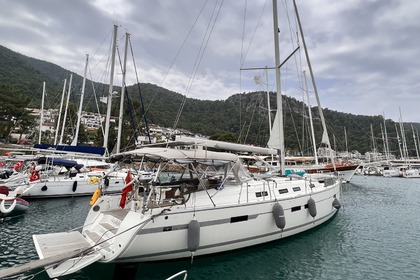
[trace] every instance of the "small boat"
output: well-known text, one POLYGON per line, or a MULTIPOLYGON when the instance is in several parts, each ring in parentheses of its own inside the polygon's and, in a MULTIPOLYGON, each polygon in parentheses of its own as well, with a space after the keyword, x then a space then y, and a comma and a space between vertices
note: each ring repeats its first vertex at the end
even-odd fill
POLYGON ((25 200, 19 197, 17 197, 11 192, 9 190, 6 186, 0 186, 0 220, 6 218, 19 216, 25 213, 29 207, 29 203, 25 200))
POLYGON ((404 170, 402 174, 404 178, 420 178, 420 169, 416 168, 409 168, 405 170, 404 170))
POLYGON ((37 167, 32 173, 27 182, 16 187, 15 191, 20 197, 27 198, 47 198, 64 197, 87 196, 91 196, 99 186, 103 193, 118 193, 124 185, 124 180, 127 173, 122 171, 115 171, 109 174, 109 170, 97 171, 90 171, 81 164, 74 160, 70 160, 61 158, 47 157, 38 158, 38 165, 43 166, 40 171, 37 167), (104 184, 100 185, 101 181, 104 184))
POLYGON ((305 169, 308 174, 321 174, 326 175, 337 174, 340 180, 345 183, 349 183, 356 172, 359 166, 359 164, 347 163, 344 164, 340 163, 335 163, 335 167, 333 164, 329 164, 322 166, 321 165, 308 167, 305 169))

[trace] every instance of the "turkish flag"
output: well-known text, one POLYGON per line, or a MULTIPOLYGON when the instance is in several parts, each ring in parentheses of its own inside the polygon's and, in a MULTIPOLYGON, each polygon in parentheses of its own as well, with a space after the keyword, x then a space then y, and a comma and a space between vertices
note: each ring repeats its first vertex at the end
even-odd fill
MULTIPOLYGON (((132 185, 126 187, 122 190, 122 194, 119 205, 120 205, 121 208, 123 208, 125 207, 127 194, 132 191, 132 185)), ((130 170, 128 170, 127 175, 125 181, 126 186, 128 184, 132 181, 131 174, 130 170)))
POLYGON ((41 179, 40 178, 38 171, 34 170, 36 171, 33 171, 29 179, 30 183, 31 182, 41 179))

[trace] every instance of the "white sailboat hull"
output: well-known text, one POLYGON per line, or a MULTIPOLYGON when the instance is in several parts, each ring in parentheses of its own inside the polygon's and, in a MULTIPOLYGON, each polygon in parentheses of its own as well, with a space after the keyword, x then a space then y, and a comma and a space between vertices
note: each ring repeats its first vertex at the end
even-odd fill
MULTIPOLYGON (((83 234, 89 238, 91 232, 96 232, 96 236, 101 236, 106 232, 100 229, 100 224, 108 224, 107 228, 118 227, 115 237, 107 236, 102 239, 110 238, 111 246, 108 250, 102 250, 104 257, 101 261, 108 262, 137 262, 166 260, 191 257, 191 252, 188 248, 188 225, 193 219, 197 220, 200 226, 199 234, 200 244, 194 255, 198 256, 228 251, 256 245, 276 240, 303 232, 319 225, 331 218, 338 210, 332 205, 335 198, 339 199, 340 182, 328 187, 318 186, 322 190, 315 191, 309 189, 280 195, 275 193, 280 189, 287 189, 291 190, 295 187, 302 186, 302 180, 296 181, 282 178, 276 185, 270 181, 270 191, 260 183, 249 188, 248 201, 233 202, 246 199, 246 195, 240 199, 229 199, 228 188, 222 191, 227 193, 225 197, 214 197, 213 201, 215 205, 208 203, 205 207, 203 201, 209 199, 205 192, 197 193, 197 197, 189 199, 196 201, 195 208, 193 203, 167 208, 158 208, 151 211, 153 218, 148 214, 143 214, 139 211, 129 211, 120 222, 114 215, 111 219, 108 215, 114 210, 105 208, 117 202, 118 196, 110 197, 97 205, 107 210, 100 212, 91 210, 86 220, 83 234), (283 230, 277 227, 273 215, 273 207, 277 202, 283 207, 286 224, 283 230), (315 201, 317 212, 315 217, 311 216, 308 209, 308 201, 311 197, 315 201), (250 199, 251 196, 268 190, 271 196, 250 199), (120 236, 118 234, 130 228, 133 229, 120 236), (160 214, 163 209, 171 209, 167 211, 160 214), (111 250, 115 254, 108 254, 111 250)), ((237 190, 232 190, 232 194, 237 194, 237 190)))
MULTIPOLYGON (((199 256, 229 251, 256 245, 276 240, 297 234, 308 230, 326 221, 335 214, 336 209, 332 210, 332 201, 330 201, 328 209, 320 217, 313 219, 306 210, 304 214, 291 215, 286 215, 286 220, 293 225, 282 231, 277 228, 274 222, 272 211, 273 206, 275 202, 274 201, 261 205, 255 205, 236 207, 229 209, 230 215, 225 215, 227 211, 223 210, 208 211, 201 213, 197 213, 196 218, 200 224, 200 247, 193 255, 199 256), (233 217, 248 217, 247 221, 232 223, 230 222, 233 217), (294 219, 293 224, 291 219, 294 219)), ((144 228, 150 233, 146 234, 137 233, 129 246, 115 261, 120 262, 136 262, 155 261, 185 258, 191 257, 191 253, 187 248, 188 234, 187 226, 192 219, 192 213, 176 216, 176 218, 181 224, 173 225, 181 228, 174 231, 164 232, 163 229, 171 226, 162 219, 161 223, 156 221, 152 227, 144 228)), ((302 200, 302 206, 307 203, 302 200)), ((290 201, 285 201, 286 204, 290 201)))
POLYGON ((356 172, 356 171, 359 166, 360 165, 350 165, 346 166, 336 166, 336 168, 332 167, 325 167, 320 166, 318 167, 316 166, 308 168, 305 169, 307 173, 308 173, 312 176, 317 175, 321 176, 324 175, 337 175, 340 180, 344 183, 349 183, 356 172))
POLYGON ((127 205, 129 209, 122 209, 118 207, 121 195, 102 196, 89 212, 82 233, 60 233, 34 236, 35 245, 41 259, 46 257, 53 258, 57 252, 71 254, 75 249, 76 245, 67 247, 68 243, 80 245, 88 255, 69 259, 59 265, 47 270, 51 278, 66 275, 84 267, 95 261, 104 262, 139 262, 160 261, 206 255, 234 250, 269 242, 304 232, 322 224, 333 217, 339 207, 333 204, 340 199, 340 182, 336 181, 332 184, 327 181, 315 182, 277 178, 273 181, 267 182, 256 181, 248 183, 248 192, 244 191, 240 197, 232 199, 241 186, 231 186, 221 190, 208 190, 208 196, 205 191, 197 192, 195 197, 191 197, 186 204, 155 207, 143 213, 138 202, 127 205), (285 225, 283 229, 277 227, 273 213, 273 208, 276 203, 281 205, 284 211, 285 225), (199 223, 198 236, 192 236, 188 229, 192 219, 199 223), (309 199, 313 199, 316 206, 315 217, 311 215, 309 199), (189 244, 192 239, 199 240, 198 248, 192 249, 189 244), (67 235, 77 239, 77 241, 66 241, 67 235), (208 199, 213 195, 213 203, 208 199))
MULTIPOLYGON (((47 179, 43 179, 30 183, 25 184, 18 186, 15 190, 17 194, 24 198, 47 198, 60 197, 83 196, 88 196, 93 194, 100 185, 101 180, 99 175, 85 173, 81 173, 75 177, 52 176, 47 179)), ((108 186, 104 188, 104 193, 117 193, 121 191, 125 183, 123 176, 118 177, 109 177, 108 186)))

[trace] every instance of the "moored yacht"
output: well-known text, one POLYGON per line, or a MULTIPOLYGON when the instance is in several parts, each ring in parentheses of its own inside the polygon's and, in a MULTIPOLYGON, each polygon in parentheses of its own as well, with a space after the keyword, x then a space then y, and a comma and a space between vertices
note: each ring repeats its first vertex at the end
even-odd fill
POLYGON ((53 258, 59 252, 81 250, 83 254, 46 269, 51 278, 74 272, 95 261, 106 262, 137 262, 167 260, 218 253, 246 247, 280 239, 308 230, 332 218, 340 207, 340 181, 335 177, 318 180, 300 178, 274 177, 264 180, 252 178, 243 166, 239 158, 233 154, 207 151, 202 149, 185 150, 164 148, 144 148, 117 155, 113 158, 123 162, 132 161, 140 163, 140 170, 156 170, 156 172, 142 173, 133 180, 126 180, 127 184, 121 195, 107 195, 99 197, 89 212, 81 233, 77 232, 54 233, 34 236, 35 245, 40 259, 53 258), (69 243, 73 244, 69 250, 69 243))

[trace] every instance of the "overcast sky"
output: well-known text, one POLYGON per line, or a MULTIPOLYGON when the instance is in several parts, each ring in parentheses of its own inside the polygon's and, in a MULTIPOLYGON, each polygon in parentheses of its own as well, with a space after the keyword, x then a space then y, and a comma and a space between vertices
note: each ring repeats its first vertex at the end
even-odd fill
MULTIPOLYGON (((271 0, 246 1, 240 0, 221 1, 209 0, 98 0, 94 1, 80 0, 65 1, 61 0, 4 0, 0 12, 0 44, 12 50, 28 56, 54 63, 64 68, 83 75, 86 54, 90 55, 89 74, 95 81, 109 83, 109 77, 106 71, 114 23, 119 26, 117 35, 119 55, 124 55, 125 32, 129 32, 139 81, 156 84, 192 98, 211 100, 225 99, 236 93, 265 90, 267 86, 254 84, 253 77, 258 75, 266 82, 265 70, 239 70, 243 68, 274 66, 272 7, 271 0)), ((366 115, 383 115, 397 121, 401 110, 403 121, 419 122, 420 86, 420 1, 398 0, 296 0, 322 106, 336 111, 366 115)), ((292 0, 279 0, 278 5, 280 37, 280 56, 282 61, 297 47, 295 17, 292 11, 293 5, 292 0)), ((303 91, 295 82, 304 69, 308 73, 301 41, 300 50, 282 68, 282 92, 302 101, 303 91)), ((133 84, 137 80, 133 67, 133 59, 130 53, 127 74, 127 84, 133 84)), ((268 89, 274 91, 274 72, 268 70, 268 89)), ((114 82, 117 86, 121 84, 121 71, 118 69, 114 82)), ((311 105, 315 105, 315 98, 311 96, 311 105)))

